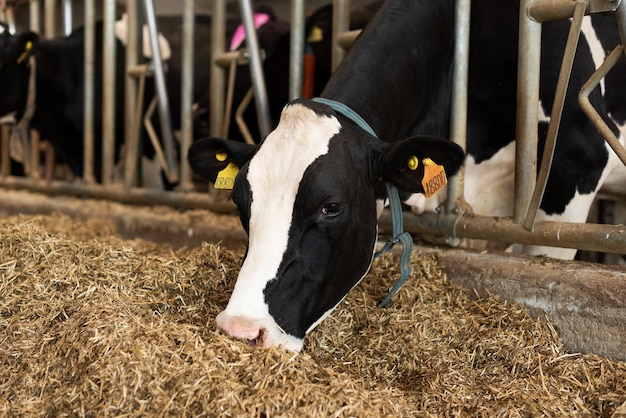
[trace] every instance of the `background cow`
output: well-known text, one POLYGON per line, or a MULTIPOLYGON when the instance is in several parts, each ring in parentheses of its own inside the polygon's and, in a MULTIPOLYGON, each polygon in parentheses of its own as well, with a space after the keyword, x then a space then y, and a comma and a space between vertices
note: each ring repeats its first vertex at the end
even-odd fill
MULTIPOLYGON (((297 101, 286 106, 278 126, 256 149, 215 138, 196 142, 188 154, 193 168, 213 181, 229 163, 240 167, 232 194, 249 237, 248 250, 228 306, 216 319, 219 330, 261 346, 278 345, 300 350, 305 334, 324 318, 367 271, 375 244, 376 218, 384 197, 380 190, 383 180, 397 184, 406 202, 412 202, 411 194, 421 191, 420 181, 426 156, 443 166, 449 174, 456 172, 462 155, 444 141, 400 140, 414 134, 448 136, 454 42, 454 1, 388 0, 355 44, 320 96, 348 107, 367 122, 379 138, 392 144, 376 140, 352 122, 354 115, 313 102, 297 101), (414 154, 422 164, 412 165, 414 154)), ((479 207, 482 192, 498 194, 497 187, 512 188, 512 175, 491 168, 511 150, 515 129, 519 4, 489 0, 473 1, 470 38, 469 101, 467 144, 467 172, 476 191, 467 193, 468 202, 479 207)), ((583 36, 578 49, 554 163, 539 218, 584 221, 589 204, 610 168, 609 151, 603 139, 575 104, 577 91, 595 69, 589 45, 583 36)), ((550 113, 563 49, 569 26, 566 20, 543 25, 540 104, 546 115, 550 113)), ((589 98, 601 115, 608 119, 607 108, 599 90, 589 98)), ((545 121, 539 127, 542 148, 545 137, 545 121)), ((512 161, 507 161, 508 173, 513 171, 512 161)), ((543 248, 526 248, 530 251, 545 252, 543 248)), ((513 207, 505 198, 503 207, 513 207)), ((484 211, 495 210, 487 204, 484 211)))

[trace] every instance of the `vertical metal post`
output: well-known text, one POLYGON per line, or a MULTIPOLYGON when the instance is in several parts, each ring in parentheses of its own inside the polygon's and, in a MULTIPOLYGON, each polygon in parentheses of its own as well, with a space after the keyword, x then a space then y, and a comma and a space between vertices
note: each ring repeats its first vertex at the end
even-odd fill
POLYGON ((253 15, 251 5, 249 0, 239 0, 241 14, 246 36, 248 47, 251 77, 255 96, 255 101, 258 117, 259 129, 262 140, 271 131, 271 118, 269 112, 268 98, 265 83, 261 58, 255 26, 253 20, 253 15))
MULTIPOLYGON (((138 79, 126 72, 125 77, 125 108, 124 129, 125 143, 124 186, 126 190, 130 189, 136 185, 138 156, 136 151, 139 138, 135 134, 137 124, 141 124, 141 117, 137 117, 135 112, 137 99, 138 79)), ((139 63, 139 17, 137 0, 127 0, 127 11, 128 17, 126 57, 126 68, 133 68, 139 63)))
POLYGON ((225 81, 225 73, 223 69, 217 65, 213 57, 222 54, 225 49, 225 29, 226 11, 225 0, 213 0, 211 54, 212 52, 210 75, 210 101, 209 105, 210 109, 210 134, 213 136, 219 136, 221 131, 221 126, 224 115, 224 103, 225 93, 224 89, 225 81))
POLYGON ((55 29, 56 17, 56 13, 55 0, 45 0, 44 5, 44 20, 45 18, 44 27, 44 34, 46 38, 50 39, 55 37, 56 30, 55 29))
POLYGON ((291 11, 290 58, 289 99, 292 100, 302 96, 302 91, 304 72, 303 66, 305 41, 305 4, 304 0, 291 0, 291 11))
POLYGON ((9 131, 9 127, 5 125, 0 125, 0 177, 8 176, 11 174, 10 169, 10 160, 9 131))
POLYGON ((73 19, 72 12, 72 0, 63 0, 63 25, 64 29, 63 31, 65 36, 69 36, 71 34, 72 30, 73 19))
MULTIPOLYGON (((455 38, 454 61, 451 119, 451 139, 466 150, 467 120, 467 103, 468 89, 470 22, 471 0, 456 0, 455 17, 455 38)), ((452 213, 458 211, 457 204, 458 198, 463 196, 464 188, 464 172, 463 167, 457 175, 449 179, 448 190, 448 195, 445 206, 446 213, 452 213)), ((459 243, 452 243, 453 246, 459 243)))
POLYGON ((539 82, 541 49, 541 23, 535 21, 529 17, 527 11, 528 5, 536 0, 520 0, 518 63, 517 90, 517 103, 515 167, 514 205, 513 222, 522 223, 528 210, 536 182, 538 131, 539 82))
POLYGON ((86 183, 91 184, 95 183, 93 157, 94 159, 94 83, 95 61, 95 11, 94 0, 85 0, 84 5, 84 22, 85 32, 84 55, 84 136, 83 140, 84 144, 84 160, 83 177, 86 183))
POLYGON ((106 186, 111 184, 113 173, 113 164, 115 148, 115 136, 116 128, 115 124, 116 78, 116 40, 114 31, 115 17, 115 1, 104 1, 103 48, 102 55, 103 71, 103 84, 102 123, 103 127, 102 138, 102 184, 106 186))
POLYGON ((615 14, 618 28, 620 36, 622 43, 625 47, 626 52, 626 7, 622 1, 618 7, 615 14))
POLYGON ((340 45, 338 41, 339 35, 349 30, 350 8, 350 0, 333 0, 333 25, 332 40, 331 61, 332 71, 335 70, 345 55, 345 50, 340 45))
POLYGON ((159 44, 154 6, 152 0, 144 0, 144 5, 149 34, 150 45, 152 50, 152 59, 154 74, 154 81, 158 97, 158 104, 159 116, 166 157, 166 162, 169 168, 166 171, 174 173, 177 164, 174 158, 174 144, 170 116, 169 102, 166 89, 164 72, 159 44))
POLYGON ((524 226, 527 230, 532 231, 545 189, 550 171, 560 124, 574 59, 580 35, 582 23, 587 5, 589 0, 576 0, 574 12, 567 40, 558 79, 546 140, 539 173, 526 218, 524 221, 524 226))
POLYGON ((187 152, 190 147, 193 140, 193 119, 192 108, 193 98, 194 76, 193 60, 194 54, 195 0, 185 0, 184 4, 183 19, 183 45, 182 66, 181 89, 181 122, 182 126, 180 162, 181 171, 180 180, 180 190, 193 190, 191 169, 187 161, 187 152))
POLYGON ((30 0, 29 14, 30 20, 30 30, 31 30, 37 33, 41 33, 40 12, 40 0, 30 0))

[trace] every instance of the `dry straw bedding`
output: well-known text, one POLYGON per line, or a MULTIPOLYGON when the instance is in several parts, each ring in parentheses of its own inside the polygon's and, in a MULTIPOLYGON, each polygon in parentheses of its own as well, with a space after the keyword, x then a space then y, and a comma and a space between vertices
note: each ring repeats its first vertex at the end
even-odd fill
POLYGON ((303 352, 297 355, 274 349, 256 349, 213 332, 215 316, 225 305, 237 275, 244 249, 232 252, 211 244, 179 250, 138 240, 128 241, 116 236, 114 224, 101 219, 77 220, 59 214, 0 218, 0 416, 186 416, 339 417, 358 416, 611 416, 626 400, 626 364, 595 356, 564 353, 553 327, 528 317, 522 309, 494 298, 472 301, 463 290, 449 284, 434 254, 413 255, 414 274, 385 310, 376 307, 398 275, 396 259, 391 254, 375 262, 369 275, 307 339, 303 352))

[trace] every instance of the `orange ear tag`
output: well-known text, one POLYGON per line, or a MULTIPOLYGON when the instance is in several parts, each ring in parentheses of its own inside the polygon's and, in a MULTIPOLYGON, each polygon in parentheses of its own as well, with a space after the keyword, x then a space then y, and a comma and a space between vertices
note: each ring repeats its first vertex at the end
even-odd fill
POLYGON ((424 189, 424 195, 427 199, 430 197, 447 184, 447 179, 444 168, 443 166, 437 164, 429 158, 425 158, 423 161, 424 169, 424 175, 422 181, 422 185, 424 189))
MULTIPOLYGON (((233 188, 235 178, 239 170, 238 166, 231 161, 227 166, 218 173, 215 182, 215 188, 223 190, 232 190, 233 188)), ((216 153, 216 159, 219 161, 225 161, 228 157, 227 153, 216 153)))

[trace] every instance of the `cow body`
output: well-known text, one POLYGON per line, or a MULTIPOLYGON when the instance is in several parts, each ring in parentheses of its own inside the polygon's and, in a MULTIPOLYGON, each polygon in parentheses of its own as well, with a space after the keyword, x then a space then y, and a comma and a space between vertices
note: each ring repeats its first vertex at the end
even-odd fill
MULTIPOLYGON (((348 106, 365 120, 380 139, 372 137, 343 112, 315 102, 299 100, 285 106, 278 126, 258 148, 236 145, 229 140, 209 139, 196 142, 188 154, 193 168, 213 181, 229 161, 242 168, 234 181, 233 198, 240 211, 242 223, 250 238, 248 250, 228 307, 215 319, 219 330, 259 345, 279 345, 298 350, 304 337, 368 271, 376 238, 376 220, 385 197, 383 182, 395 184, 406 202, 416 202, 414 194, 424 191, 419 184, 429 160, 441 165, 452 175, 462 161, 462 153, 448 142, 423 135, 448 136, 449 128, 454 40, 454 1, 388 0, 359 38, 320 96, 348 106), (409 162, 415 155, 420 162, 415 172, 409 162)), ((497 208, 491 203, 494 183, 512 191, 512 153, 515 130, 517 52, 519 5, 493 0, 473 2, 470 47, 467 148, 468 184, 478 172, 481 182, 471 186, 468 195, 486 216, 495 210, 510 216, 511 200, 497 208)), ((587 199, 589 203, 609 168, 609 152, 603 140, 574 104, 579 87, 595 69, 588 44, 582 38, 577 55, 552 172, 541 207, 541 219, 585 220, 587 199), (584 208, 581 216, 572 204, 584 208)), ((567 21, 544 24, 540 102, 545 114, 550 114, 563 49, 568 29, 567 21)), ((601 114, 608 116, 599 90, 589 97, 601 114)), ((539 127, 542 149, 546 130, 545 120, 539 127)))

